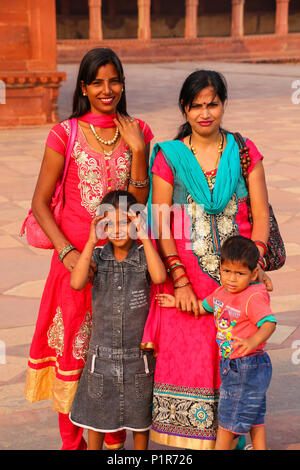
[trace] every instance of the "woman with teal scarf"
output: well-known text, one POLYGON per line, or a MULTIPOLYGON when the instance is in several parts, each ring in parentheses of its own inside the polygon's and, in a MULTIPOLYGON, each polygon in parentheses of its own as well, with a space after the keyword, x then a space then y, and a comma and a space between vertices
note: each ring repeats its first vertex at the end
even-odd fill
MULTIPOLYGON (((245 139, 251 160, 248 170, 248 176, 253 225, 248 220, 247 191, 241 169, 239 151, 234 135, 222 129, 221 123, 227 98, 227 89, 225 80, 218 72, 199 70, 188 76, 182 87, 179 99, 179 106, 186 119, 175 140, 158 144, 154 147, 150 162, 150 179, 149 220, 153 237, 169 271, 169 276, 166 283, 153 290, 151 308, 143 339, 144 348, 153 347, 157 354, 154 390, 151 439, 159 444, 192 449, 214 449, 217 426, 217 411, 220 381, 214 319, 208 315, 195 317, 198 307, 197 299, 203 299, 219 286, 219 257, 221 244, 230 236, 240 234, 255 240, 262 255, 269 236, 268 198, 261 155, 251 140, 245 139), (160 308, 155 301, 157 291, 175 294, 176 308, 160 308)), ((261 269, 259 278, 264 279, 265 274, 261 269)), ((265 281, 273 289, 267 277, 265 281)))

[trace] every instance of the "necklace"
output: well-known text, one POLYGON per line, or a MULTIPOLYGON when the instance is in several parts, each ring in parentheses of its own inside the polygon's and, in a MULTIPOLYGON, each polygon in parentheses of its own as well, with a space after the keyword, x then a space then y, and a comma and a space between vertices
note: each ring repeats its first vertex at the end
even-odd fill
POLYGON ((213 187, 212 179, 216 176, 218 164, 222 154, 223 150, 224 140, 224 136, 223 132, 221 132, 221 136, 218 148, 218 154, 214 169, 210 171, 204 171, 200 163, 198 155, 191 141, 192 135, 190 135, 189 142, 190 147, 192 152, 196 158, 203 172, 208 184, 210 190, 212 191, 213 187))
POLYGON ((116 130, 115 134, 112 140, 107 140, 107 141, 103 139, 99 136, 95 130, 94 126, 91 124, 89 124, 92 131, 97 140, 101 143, 105 145, 112 145, 117 141, 119 134, 119 130, 117 127, 116 130))

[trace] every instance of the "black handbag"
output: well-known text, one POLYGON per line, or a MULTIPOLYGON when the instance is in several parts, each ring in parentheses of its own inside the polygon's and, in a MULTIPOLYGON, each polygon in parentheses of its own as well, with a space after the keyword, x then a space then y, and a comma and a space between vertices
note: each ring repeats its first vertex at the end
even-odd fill
MULTIPOLYGON (((271 205, 269 203, 269 213, 270 231, 267 246, 267 252, 264 258, 266 266, 265 271, 271 271, 280 269, 284 264, 286 260, 286 252, 283 240, 281 236, 278 224, 271 205)), ((239 133, 235 133, 234 137, 239 147, 240 158, 242 171, 248 193, 247 203, 248 209, 248 215, 250 223, 253 225, 248 184, 248 168, 251 164, 251 158, 249 154, 249 148, 247 147, 243 138, 239 133)))

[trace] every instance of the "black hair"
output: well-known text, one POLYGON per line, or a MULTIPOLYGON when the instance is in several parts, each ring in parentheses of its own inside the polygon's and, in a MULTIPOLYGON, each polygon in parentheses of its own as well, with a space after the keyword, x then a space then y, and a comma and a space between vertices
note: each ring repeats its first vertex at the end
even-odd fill
POLYGON ((100 204, 101 205, 110 205, 114 207, 116 210, 119 206, 120 202, 122 203, 122 199, 121 201, 120 198, 124 198, 124 202, 126 197, 126 207, 128 211, 131 205, 132 206, 136 204, 138 204, 136 199, 134 195, 125 190, 115 190, 106 194, 102 200, 100 204))
POLYGON ((95 80, 99 67, 109 64, 114 65, 118 73, 118 77, 123 86, 123 91, 119 102, 117 106, 117 111, 121 114, 128 115, 127 111, 125 87, 123 67, 121 61, 114 51, 108 48, 96 48, 87 52, 83 58, 80 65, 73 97, 73 110, 69 119, 74 118, 78 118, 87 113, 90 109, 90 104, 87 96, 83 96, 82 91, 82 82, 89 85, 95 80))
POLYGON ((239 235, 237 236, 233 236, 227 239, 223 244, 221 250, 221 256, 220 258, 221 264, 226 261, 230 261, 233 262, 238 261, 248 268, 251 272, 256 268, 260 255, 258 248, 252 240, 248 238, 239 235))
MULTIPOLYGON (((228 96, 226 79, 221 73, 209 70, 197 70, 190 74, 185 80, 182 86, 179 97, 179 107, 183 115, 185 115, 185 108, 187 107, 190 109, 195 97, 206 87, 212 86, 215 92, 215 97, 217 94, 223 105, 226 101, 228 96)), ((187 120, 183 125, 180 126, 178 133, 175 139, 180 140, 192 133, 191 126, 187 120)), ((225 129, 221 129, 226 133, 225 129)))

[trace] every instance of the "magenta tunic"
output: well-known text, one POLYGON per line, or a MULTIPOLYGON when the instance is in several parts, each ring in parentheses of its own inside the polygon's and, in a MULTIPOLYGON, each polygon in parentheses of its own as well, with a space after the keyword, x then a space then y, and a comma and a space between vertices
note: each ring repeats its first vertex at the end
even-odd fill
MULTIPOLYGON (((50 270, 41 301, 35 332, 30 350, 25 395, 28 400, 33 402, 52 397, 54 410, 64 414, 69 413, 88 350, 92 322, 91 299, 91 283, 79 292, 70 288, 70 273, 58 259, 58 253, 54 250, 50 270)), ((123 139, 110 157, 98 152, 89 146, 79 125, 71 157, 69 168, 65 183, 65 203, 62 218, 61 229, 71 243, 81 252, 89 236, 91 222, 97 206, 108 191, 120 189, 127 189, 131 166, 131 154, 123 139)), ((66 120, 51 129, 46 145, 64 155, 71 124, 66 120)), ((153 135, 148 125, 142 121, 138 120, 144 135, 145 144, 149 143, 153 135)))
MULTIPOLYGON (((153 416, 151 439, 161 444, 192 449, 209 449, 214 447, 217 427, 217 410, 220 384, 215 322, 212 315, 205 315, 196 320, 192 315, 178 311, 174 308, 160 308, 153 298, 158 289, 154 287, 150 312, 144 333, 143 342, 144 347, 153 345, 157 353, 154 389, 153 416)), ((177 174, 174 176, 163 155, 158 152, 151 171, 173 186, 173 202, 176 206, 171 226, 179 256, 185 268, 195 293, 201 301, 219 286, 219 258, 216 254, 216 243, 222 244, 229 236, 240 234, 250 238, 251 234, 251 226, 248 220, 247 203, 247 191, 242 176, 232 197, 224 211, 216 216, 210 216, 193 200, 177 174)), ((250 174, 257 161, 262 158, 252 141, 246 140, 250 150, 251 164, 248 170, 250 174)), ((173 283, 169 280, 158 288, 159 292, 174 293, 173 283)))

